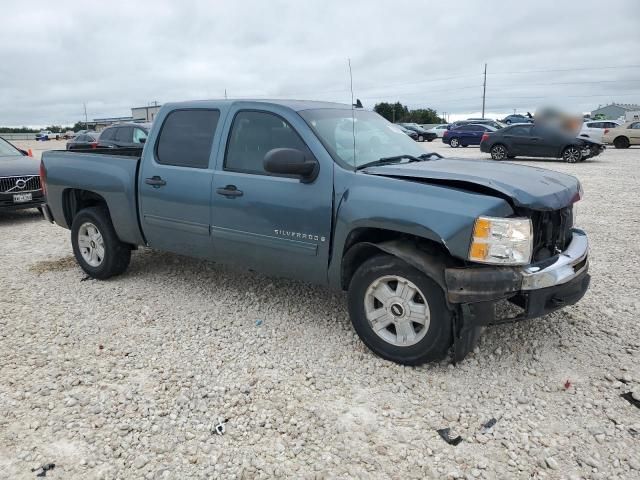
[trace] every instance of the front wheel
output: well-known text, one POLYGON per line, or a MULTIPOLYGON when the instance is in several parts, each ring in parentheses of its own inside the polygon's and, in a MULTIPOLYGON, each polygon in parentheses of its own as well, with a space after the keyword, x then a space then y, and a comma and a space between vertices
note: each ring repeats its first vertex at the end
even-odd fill
POLYGON ((387 255, 378 255, 364 262, 358 269, 351 280, 348 295, 349 314, 354 328, 363 342, 376 354, 383 358, 405 365, 416 365, 431 361, 439 360, 445 357, 452 343, 452 313, 447 308, 443 291, 436 283, 424 274, 398 258, 387 255))
POLYGON ((563 152, 562 157, 566 163, 575 163, 581 160, 582 156, 581 150, 577 147, 573 146, 568 146, 563 152))
POLYGON ((452 148, 456 148, 460 146, 460 141, 456 138, 452 138, 449 143, 452 148))
POLYGON ((131 248, 128 244, 121 242, 117 236, 108 212, 104 207, 91 207, 82 210, 76 215, 72 223, 71 236, 73 251, 76 259, 81 268, 90 276, 97 279, 104 279, 121 274, 126 270, 130 262, 131 248))

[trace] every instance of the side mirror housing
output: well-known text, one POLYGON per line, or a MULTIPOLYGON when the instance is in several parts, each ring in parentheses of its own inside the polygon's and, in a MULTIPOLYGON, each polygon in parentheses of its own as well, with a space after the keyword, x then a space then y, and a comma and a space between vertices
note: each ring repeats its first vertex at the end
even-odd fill
POLYGON ((268 151, 264 158, 264 170, 270 173, 284 175, 291 175, 300 177, 301 183, 311 183, 317 178, 319 171, 319 162, 314 158, 307 158, 306 154, 300 150, 288 148, 277 148, 268 151))

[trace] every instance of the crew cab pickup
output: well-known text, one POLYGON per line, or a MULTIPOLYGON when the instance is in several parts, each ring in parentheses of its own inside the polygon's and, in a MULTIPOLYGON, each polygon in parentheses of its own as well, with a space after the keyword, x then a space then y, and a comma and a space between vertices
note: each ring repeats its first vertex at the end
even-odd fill
POLYGON ((142 149, 98 149, 84 152, 50 151, 43 154, 40 172, 46 192, 45 218, 69 230, 76 260, 88 275, 102 280, 125 272, 133 249, 142 246, 239 266, 347 291, 349 316, 363 343, 381 357, 404 364, 417 364, 446 357, 450 350, 456 362, 470 352, 484 325, 537 317, 578 302, 589 286, 587 234, 574 227, 574 203, 581 199, 582 189, 575 177, 542 169, 488 161, 449 159, 430 153, 376 113, 340 104, 306 101, 221 100, 166 104, 159 112, 142 149), (496 309, 501 302, 510 307, 496 309))

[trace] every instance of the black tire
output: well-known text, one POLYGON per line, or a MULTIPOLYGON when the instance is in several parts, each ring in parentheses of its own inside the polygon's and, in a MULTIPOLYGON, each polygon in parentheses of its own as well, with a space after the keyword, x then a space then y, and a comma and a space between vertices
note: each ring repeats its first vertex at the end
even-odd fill
POLYGON ((131 246, 120 241, 116 234, 107 209, 103 207, 88 207, 77 213, 73 221, 71 231, 71 238, 74 255, 81 268, 91 277, 103 280, 123 273, 127 268, 130 262, 131 252, 131 246), (79 231, 82 226, 88 223, 92 224, 96 228, 102 239, 104 246, 104 255, 98 265, 93 266, 84 258, 79 245, 79 231))
POLYGON ((491 147, 490 151, 491 157, 492 159, 497 161, 504 160, 508 155, 508 151, 506 146, 500 143, 496 143, 491 147))
POLYGON ((458 148, 459 145, 460 147, 460 141, 458 138, 454 137, 450 139, 449 142, 450 147, 454 148, 458 148))
MULTIPOLYGON (((424 274, 398 258, 388 255, 377 255, 364 262, 357 270, 351 280, 348 293, 348 304, 350 317, 355 330, 365 345, 380 357, 400 364, 415 365, 443 359, 447 354, 452 344, 453 314, 447 308, 443 291, 435 282, 424 274), (375 332, 366 315, 365 301, 369 287, 376 281, 388 276, 398 276, 414 284, 425 298, 430 314, 429 324, 425 334, 418 342, 408 346, 399 346, 388 342, 375 332)), ((394 325, 388 327, 395 329, 394 325)))
POLYGON ((570 163, 576 163, 582 160, 582 152, 580 147, 572 145, 565 147, 562 153, 562 157, 565 162, 570 163))
POLYGON ((614 139, 613 143, 615 148, 618 149, 624 149, 629 148, 630 144, 628 137, 620 136, 614 139))

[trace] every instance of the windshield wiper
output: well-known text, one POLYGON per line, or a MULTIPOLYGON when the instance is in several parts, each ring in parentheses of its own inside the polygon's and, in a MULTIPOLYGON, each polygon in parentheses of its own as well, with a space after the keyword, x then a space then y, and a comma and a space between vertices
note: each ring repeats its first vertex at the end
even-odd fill
POLYGON ((433 155, 438 158, 442 158, 442 156, 436 153, 426 153, 418 156, 408 155, 409 154, 384 157, 379 159, 356 167, 356 170, 360 170, 366 168, 374 166, 379 166, 393 164, 407 158, 408 162, 406 163, 426 161, 430 160, 433 155))

